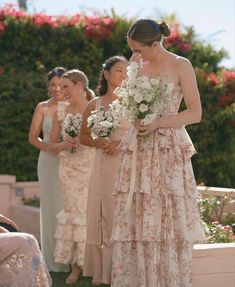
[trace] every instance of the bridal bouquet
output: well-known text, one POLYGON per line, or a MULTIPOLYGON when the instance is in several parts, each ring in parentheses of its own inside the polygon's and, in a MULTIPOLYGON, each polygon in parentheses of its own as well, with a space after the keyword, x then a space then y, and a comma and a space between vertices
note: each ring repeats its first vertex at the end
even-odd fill
POLYGON ((167 107, 167 102, 169 97, 165 96, 173 90, 173 84, 165 83, 162 79, 158 78, 152 78, 145 76, 137 76, 137 73, 140 66, 137 62, 131 62, 127 69, 127 79, 123 82, 122 86, 115 89, 115 93, 119 100, 112 103, 112 108, 116 113, 117 117, 122 116, 129 122, 132 123, 136 122, 137 120, 141 120, 143 124, 148 124, 152 122, 156 117, 161 115, 167 107))
POLYGON ((109 110, 105 111, 104 107, 100 106, 98 110, 92 111, 91 115, 88 118, 88 126, 91 130, 91 136, 94 138, 101 137, 99 138, 104 138, 109 137, 118 123, 116 121, 111 111, 109 110))
MULTIPOLYGON (((67 114, 65 118, 63 123, 64 131, 66 134, 73 138, 79 135, 80 133, 81 126, 82 120, 82 116, 79 114, 75 115, 71 114, 67 114)), ((76 151, 76 147, 72 147, 71 149, 71 153, 77 152, 76 151)))

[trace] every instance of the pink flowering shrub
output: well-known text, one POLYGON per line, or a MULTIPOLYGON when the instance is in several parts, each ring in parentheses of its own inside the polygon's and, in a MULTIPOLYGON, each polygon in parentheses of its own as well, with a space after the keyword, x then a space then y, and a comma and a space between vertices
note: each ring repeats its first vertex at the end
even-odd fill
MULTIPOLYGON (((3 136, 1 141, 0 158, 0 173, 16 175, 18 180, 37 180, 36 171, 37 151, 27 143, 27 135, 33 111, 37 103, 47 98, 47 93, 46 73, 55 66, 64 66, 69 69, 74 68, 79 68, 85 71, 89 78, 91 88, 95 89, 98 80, 99 72, 105 59, 116 54, 121 54, 129 58, 131 54, 126 42, 127 30, 134 19, 127 19, 118 15, 97 14, 90 16, 78 12, 70 16, 53 16, 42 13, 35 13, 31 14, 18 10, 14 5, 0 6, 0 101, 0 116, 5 120, 0 123, 0 132, 3 136)), ((234 131, 235 123, 235 110, 234 103, 235 85, 234 70, 220 67, 221 60, 226 56, 226 52, 222 50, 217 51, 210 45, 199 39, 196 35, 193 27, 183 27, 175 18, 169 18, 172 34, 162 43, 172 52, 185 57, 191 61, 196 73, 203 110, 202 122, 198 125, 193 125, 186 127, 199 153, 193 159, 195 175, 198 183, 203 182, 207 185, 230 187, 235 187, 234 169, 235 155, 235 135, 234 131)))
POLYGON ((222 198, 217 197, 201 198, 199 202, 199 207, 201 214, 203 222, 204 222, 207 235, 208 242, 211 243, 235 242, 235 213, 229 212, 227 211, 230 205, 234 204, 234 200, 228 195, 227 195, 222 198))

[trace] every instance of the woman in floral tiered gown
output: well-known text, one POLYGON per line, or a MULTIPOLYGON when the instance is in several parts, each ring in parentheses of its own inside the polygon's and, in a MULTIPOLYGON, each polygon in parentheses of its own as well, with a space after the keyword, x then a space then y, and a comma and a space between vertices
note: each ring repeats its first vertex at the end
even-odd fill
POLYGON ((114 131, 110 136, 110 140, 94 139, 91 136, 91 132, 87 125, 87 119, 92 111, 97 109, 101 106, 108 110, 109 106, 116 97, 114 93, 115 88, 119 86, 126 76, 126 70, 127 62, 125 58, 118 56, 114 56, 105 61, 100 77, 100 84, 98 90, 99 97, 90 102, 84 113, 81 135, 81 142, 89 146, 95 146, 96 148, 94 163, 92 171, 88 202, 87 217, 87 240, 85 256, 84 275, 93 277, 92 284, 97 286, 102 283, 106 284, 110 284, 111 274, 112 246, 110 240, 113 220, 114 200, 112 193, 120 162, 120 152, 117 148, 122 138, 127 131, 127 123, 122 122, 114 131))
POLYGON ((133 53, 131 61, 141 63, 137 77, 144 77, 145 81, 149 81, 158 77, 168 85, 168 91, 165 95, 165 105, 159 105, 156 111, 156 118, 152 123, 145 126, 136 121, 135 128, 146 135, 137 135, 136 146, 134 151, 130 139, 133 128, 130 129, 122 145, 123 151, 119 173, 115 189, 116 200, 112 238, 114 244, 113 255, 112 287, 188 287, 192 286, 191 268, 193 243, 204 240, 204 233, 201 223, 197 202, 198 192, 191 164, 191 157, 196 151, 184 127, 186 125, 199 122, 201 118, 201 110, 200 99, 194 72, 188 60, 171 53, 164 49, 161 43, 163 36, 169 36, 170 32, 167 24, 163 21, 156 22, 149 19, 140 19, 132 25, 128 32, 128 44, 133 53), (128 208, 128 198, 135 171, 134 192, 130 199, 130 207, 128 208), (187 108, 183 112, 178 111, 183 97, 187 108), (136 151, 136 160, 132 160, 136 151))
POLYGON ((54 146, 60 146, 62 151, 59 154, 59 179, 64 202, 64 209, 57 214, 58 223, 55 235, 56 239, 55 254, 55 261, 59 263, 71 264, 72 272, 66 280, 66 284, 72 284, 76 282, 78 278, 84 262, 84 258, 86 235, 86 217, 88 190, 94 150, 79 143, 79 135, 74 138, 70 138, 65 132, 65 119, 67 114, 75 115, 81 118, 86 104, 93 96, 93 92, 88 87, 88 80, 85 74, 79 70, 70 70, 63 75, 62 80, 62 85, 65 97, 68 99, 69 103, 60 102, 58 106, 56 115, 54 119, 51 135, 51 142, 54 142, 54 146), (61 133, 62 131, 63 140, 61 143, 57 143, 61 133), (70 147, 68 150, 68 144, 70 147))

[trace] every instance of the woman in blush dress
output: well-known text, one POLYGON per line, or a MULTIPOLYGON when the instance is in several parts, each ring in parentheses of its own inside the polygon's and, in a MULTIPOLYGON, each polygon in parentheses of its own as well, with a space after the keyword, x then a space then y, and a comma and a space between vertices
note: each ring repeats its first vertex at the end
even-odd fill
MULTIPOLYGON (((43 257, 39 248, 37 240, 33 236, 29 234, 17 232, 9 232, 4 228, 0 226, 0 286, 10 286, 15 287, 20 286, 29 287, 33 286, 38 287, 51 287, 51 279, 49 274, 43 257)), ((18 229, 15 223, 1 214, 0 215, 0 223, 4 223, 8 225, 13 227, 14 229, 18 229)))
POLYGON ((167 86, 162 99, 158 98, 156 105, 155 116, 149 124, 137 121, 130 129, 122 145, 123 150, 120 168, 114 192, 116 200, 114 215, 114 224, 112 233, 113 251, 112 287, 192 287, 192 254, 193 244, 204 240, 204 232, 201 222, 197 203, 198 193, 191 163, 191 157, 196 151, 185 129, 185 125, 201 122, 201 104, 195 74, 191 64, 188 60, 167 51, 162 45, 163 38, 170 35, 170 30, 165 21, 155 21, 151 19, 138 19, 130 28, 127 35, 127 41, 133 55, 130 61, 133 67, 139 66, 136 76, 136 85, 135 98, 138 98, 138 93, 144 86, 147 91, 151 85, 156 85, 156 91, 161 80, 167 86), (186 105, 186 110, 178 112, 182 97, 186 105), (132 132, 137 130, 138 134, 130 140, 132 132))
POLYGON ((62 77, 62 84, 64 95, 70 103, 58 105, 57 112, 54 118, 51 136, 51 140, 52 146, 56 147, 60 150, 59 157, 59 178, 64 204, 64 208, 57 214, 58 223, 55 235, 56 239, 55 253, 55 261, 59 263, 70 264, 72 270, 66 281, 67 284, 74 284, 78 279, 84 262, 84 258, 86 235, 86 215, 87 207, 88 189, 90 178, 90 174, 94 153, 94 149, 85 146, 79 143, 79 134, 73 138, 66 134, 66 124, 68 115, 72 115, 81 121, 84 109, 88 101, 92 98, 94 94, 88 87, 88 78, 82 71, 74 69, 66 72, 62 77), (61 134, 63 138, 62 142, 58 143, 61 134))
POLYGON ((114 199, 112 194, 116 177, 120 162, 120 152, 117 148, 122 138, 127 131, 127 126, 126 122, 122 122, 114 131, 111 135, 109 139, 92 139, 90 130, 87 126, 87 119, 90 115, 92 111, 98 109, 101 105, 107 111, 110 105, 116 98, 114 91, 126 77, 126 72, 127 60, 119 56, 115 56, 108 59, 105 63, 101 72, 98 90, 99 97, 96 98, 87 105, 84 114, 80 139, 83 144, 96 148, 94 163, 92 171, 89 193, 87 215, 87 238, 84 269, 83 275, 93 277, 92 284, 97 286, 103 283, 110 284, 111 272, 112 244, 111 246, 110 241, 113 219, 114 199))
POLYGON ((48 83, 50 98, 49 100, 39 103, 36 108, 33 116, 28 137, 30 143, 40 151, 38 162, 38 177, 40 197, 40 235, 41 247, 48 269, 53 272, 66 271, 69 267, 54 263, 54 255, 55 239, 54 237, 56 225, 56 214, 63 208, 58 176, 58 158, 51 149, 49 143, 53 117, 57 107, 58 101, 62 101, 63 97, 61 90, 61 82, 60 78, 66 69, 62 67, 56 67, 48 73, 48 83), (40 138, 41 131, 43 134, 43 139, 40 138))

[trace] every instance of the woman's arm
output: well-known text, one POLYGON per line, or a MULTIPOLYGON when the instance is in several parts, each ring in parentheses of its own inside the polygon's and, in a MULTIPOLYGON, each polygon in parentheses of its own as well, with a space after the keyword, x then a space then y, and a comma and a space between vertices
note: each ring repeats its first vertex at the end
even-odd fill
POLYGON ((40 133, 42 129, 42 125, 44 112, 44 103, 39 103, 36 108, 32 119, 30 128, 28 136, 28 139, 29 143, 40 150, 47 152, 49 151, 49 146, 48 144, 43 142, 41 138, 39 138, 40 133))
POLYGON ((16 229, 18 230, 19 229, 16 223, 12 220, 8 218, 1 214, 0 215, 0 223, 4 223, 8 224, 12 226, 16 229))
POLYGON ((200 98, 195 73, 191 64, 187 59, 183 58, 178 58, 176 66, 178 72, 180 84, 186 106, 186 110, 183 111, 176 115, 158 118, 151 124, 145 127, 138 128, 142 131, 146 131, 150 132, 158 128, 178 128, 182 127, 186 125, 197 123, 201 121, 202 112, 200 98))

